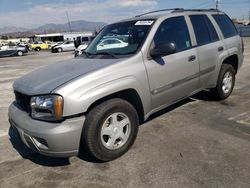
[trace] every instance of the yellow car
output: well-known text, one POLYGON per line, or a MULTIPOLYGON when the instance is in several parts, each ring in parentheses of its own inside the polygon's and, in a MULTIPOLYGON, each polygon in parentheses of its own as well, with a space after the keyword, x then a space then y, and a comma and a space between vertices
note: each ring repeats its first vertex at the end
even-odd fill
POLYGON ((49 49, 51 45, 51 42, 50 41, 46 41, 44 42, 35 42, 35 43, 31 45, 31 48, 35 50, 35 51, 39 51, 43 49, 49 49))

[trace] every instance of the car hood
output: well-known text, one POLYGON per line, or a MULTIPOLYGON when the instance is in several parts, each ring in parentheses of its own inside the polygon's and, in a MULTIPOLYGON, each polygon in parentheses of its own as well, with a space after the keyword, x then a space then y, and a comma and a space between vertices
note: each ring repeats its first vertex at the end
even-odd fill
POLYGON ((56 48, 63 47, 63 45, 57 45, 53 46, 53 48, 56 48))
POLYGON ((122 59, 92 59, 76 58, 69 60, 65 61, 44 67, 34 71, 16 80, 13 85, 14 90, 27 95, 35 95, 48 94, 58 87, 80 76, 84 75, 88 73, 105 67, 118 62, 122 59))

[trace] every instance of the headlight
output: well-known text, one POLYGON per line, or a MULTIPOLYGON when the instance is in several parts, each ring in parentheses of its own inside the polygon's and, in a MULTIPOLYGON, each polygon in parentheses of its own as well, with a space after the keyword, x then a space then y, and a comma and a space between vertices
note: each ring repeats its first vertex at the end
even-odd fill
POLYGON ((63 108, 63 100, 62 96, 56 95, 46 95, 44 96, 36 96, 32 97, 30 102, 31 108, 31 114, 32 118, 37 119, 51 121, 57 121, 62 120, 63 108))

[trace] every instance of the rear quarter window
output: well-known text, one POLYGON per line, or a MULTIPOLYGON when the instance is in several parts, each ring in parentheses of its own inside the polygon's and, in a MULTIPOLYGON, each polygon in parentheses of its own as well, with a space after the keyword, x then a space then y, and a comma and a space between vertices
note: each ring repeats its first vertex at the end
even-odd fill
POLYGON ((224 36, 224 38, 228 38, 238 35, 238 33, 235 27, 230 19, 227 15, 222 15, 216 14, 218 15, 213 15, 213 17, 217 23, 221 30, 224 36))

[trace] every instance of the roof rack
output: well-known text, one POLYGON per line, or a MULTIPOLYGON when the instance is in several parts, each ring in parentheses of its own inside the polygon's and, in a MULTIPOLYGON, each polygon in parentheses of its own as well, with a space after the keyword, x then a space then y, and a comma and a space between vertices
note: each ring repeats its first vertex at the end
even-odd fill
POLYGON ((172 11, 171 13, 182 12, 189 11, 204 12, 221 12, 221 11, 217 9, 212 9, 214 8, 210 9, 191 9, 177 8, 174 8, 170 9, 164 9, 152 11, 138 15, 134 16, 137 17, 139 17, 150 14, 159 12, 172 11))
POLYGON ((222 12, 220 10, 211 8, 212 9, 189 9, 175 10, 172 12, 182 12, 187 11, 202 12, 222 12))
POLYGON ((184 11, 184 9, 182 8, 172 8, 170 9, 164 9, 152 11, 138 15, 134 16, 136 17, 140 17, 145 15, 159 12, 172 11, 184 11))

